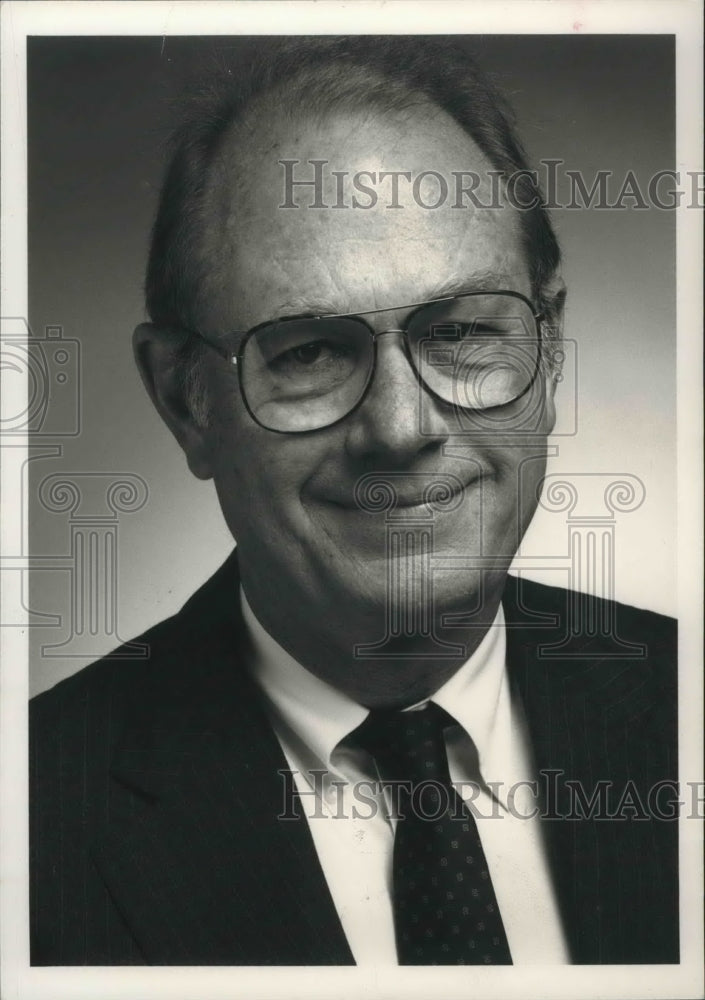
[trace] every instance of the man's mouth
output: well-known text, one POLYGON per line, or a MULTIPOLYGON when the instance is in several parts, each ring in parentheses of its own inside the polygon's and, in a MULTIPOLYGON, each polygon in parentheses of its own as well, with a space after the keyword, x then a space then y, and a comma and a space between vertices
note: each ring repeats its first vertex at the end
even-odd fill
POLYGON ((421 510, 440 513, 458 507, 466 493, 481 482, 484 477, 479 473, 464 482, 453 474, 440 473, 436 475, 423 475, 427 485, 421 490, 418 483, 403 482, 404 478, 408 478, 413 474, 382 474, 363 477, 350 492, 324 497, 325 502, 343 510, 367 513, 387 513, 393 510, 421 510))

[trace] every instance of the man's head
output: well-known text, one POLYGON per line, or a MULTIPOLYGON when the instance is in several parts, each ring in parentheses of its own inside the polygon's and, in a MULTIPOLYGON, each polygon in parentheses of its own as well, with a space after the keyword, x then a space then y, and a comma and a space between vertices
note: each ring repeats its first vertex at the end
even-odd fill
MULTIPOLYGON (((551 371, 544 362, 519 398, 477 415, 426 389, 402 334, 418 303, 457 293, 514 292, 528 340, 557 327, 562 301, 556 240, 542 210, 520 211, 507 202, 500 179, 527 167, 497 98, 458 49, 426 40, 362 39, 287 43, 262 66, 255 62, 215 92, 181 131, 155 228, 147 285, 151 324, 137 329, 137 357, 153 400, 182 445, 194 474, 213 478, 226 519, 237 542, 243 583, 250 603, 269 633, 312 670, 367 704, 400 703, 433 691, 464 658, 428 656, 428 629, 394 625, 399 613, 429 614, 438 637, 449 614, 472 627, 447 631, 446 639, 472 649, 496 611, 507 567, 534 512, 553 412, 551 371), (253 419, 228 353, 236 354, 246 331, 288 315, 362 314, 376 339, 376 364, 363 398, 330 426, 284 434, 253 419), (429 171, 448 179, 463 171, 478 177, 474 205, 452 197, 430 210, 438 191, 430 174, 421 186, 400 182, 394 200, 369 198, 340 186, 364 172, 419 176, 429 171), (312 176, 311 161, 325 161, 321 207, 286 208, 286 167, 281 161, 297 161, 300 175, 312 176), (396 493, 395 511, 361 508, 359 483, 388 483, 396 493), (456 492, 444 511, 428 508, 423 492, 436 481, 456 492), (380 639, 390 632, 386 658, 355 657, 353 647, 380 639), (541 331, 533 327, 532 312, 543 315, 541 331), (525 433, 529 413, 534 433, 525 433)), ((339 379, 342 353, 327 346, 325 362, 339 379)), ((522 202, 532 201, 531 178, 524 174, 522 202)), ((317 200, 314 192, 296 199, 304 207, 317 200)))

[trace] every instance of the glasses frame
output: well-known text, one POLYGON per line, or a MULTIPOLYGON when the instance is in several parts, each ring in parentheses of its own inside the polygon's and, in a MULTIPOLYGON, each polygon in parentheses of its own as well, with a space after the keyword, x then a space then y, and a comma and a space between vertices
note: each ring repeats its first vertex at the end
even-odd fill
POLYGON ((541 368, 542 352, 542 324, 546 315, 537 311, 532 301, 518 291, 502 290, 480 290, 444 296, 420 302, 350 313, 306 313, 282 316, 272 320, 266 320, 245 331, 230 331, 229 337, 242 336, 236 353, 225 345, 216 343, 196 330, 188 329, 189 334, 198 338, 228 362, 231 371, 237 370, 239 388, 246 410, 256 424, 271 433, 286 434, 309 434, 335 426, 346 419, 360 407, 367 395, 375 375, 377 363, 377 342, 380 337, 390 333, 401 333, 403 337, 403 350, 419 386, 432 397, 448 406, 456 406, 465 412, 489 413, 513 404, 527 394, 534 384, 541 368), (251 409, 244 386, 243 377, 243 360, 246 347, 250 339, 260 330, 275 324, 304 319, 318 320, 329 319, 358 319, 371 335, 373 352, 369 373, 363 389, 356 403, 342 416, 322 426, 303 430, 286 430, 270 427, 259 420, 251 409), (453 403, 445 399, 427 385, 415 363, 409 346, 407 329, 415 315, 425 308, 433 304, 481 296, 501 296, 519 300, 529 307, 535 323, 538 348, 535 369, 530 381, 522 392, 510 401, 490 407, 474 407, 453 403), (400 310, 410 310, 401 328, 394 327, 376 332, 364 317, 400 310))

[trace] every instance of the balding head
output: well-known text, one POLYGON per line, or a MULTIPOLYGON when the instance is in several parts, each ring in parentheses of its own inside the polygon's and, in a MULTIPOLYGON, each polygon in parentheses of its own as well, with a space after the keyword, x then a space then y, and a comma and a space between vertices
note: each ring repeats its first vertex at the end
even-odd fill
MULTIPOLYGON (((448 39, 361 36, 350 38, 289 39, 268 48, 263 56, 255 43, 249 57, 234 65, 220 65, 186 105, 183 123, 174 136, 174 154, 166 177, 154 230, 146 283, 148 312, 154 323, 196 329, 200 303, 211 296, 210 276, 216 263, 212 235, 211 171, 228 136, 230 161, 258 169, 250 153, 277 118, 304 118, 319 124, 332 115, 343 117, 378 112, 402 126, 421 108, 442 109, 475 143, 493 169, 505 178, 527 170, 526 157, 512 129, 510 114, 503 100, 457 42, 448 39)), ((521 212, 521 233, 535 302, 545 308, 552 298, 545 294, 559 262, 559 249, 547 215, 541 205, 521 212)), ((528 205, 540 200, 529 172, 519 175, 516 200, 528 205)), ((247 233, 234 222, 229 235, 246 246, 247 233)))

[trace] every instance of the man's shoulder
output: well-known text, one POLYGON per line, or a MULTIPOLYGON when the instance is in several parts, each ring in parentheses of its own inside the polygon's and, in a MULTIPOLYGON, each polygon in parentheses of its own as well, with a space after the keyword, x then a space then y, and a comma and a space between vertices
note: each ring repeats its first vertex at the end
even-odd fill
POLYGON ((86 781, 100 780, 125 735, 160 704, 160 696, 169 690, 170 678, 179 671, 179 662, 189 655, 181 622, 176 615, 158 624, 129 643, 125 644, 34 697, 29 704, 29 732, 30 760, 34 775, 46 794, 49 787, 53 788, 59 766, 63 769, 65 782, 82 767, 86 781), (135 647, 141 647, 144 655, 136 658, 135 647))
POLYGON ((620 601, 538 582, 525 577, 508 575, 504 599, 524 619, 539 615, 562 619, 570 613, 574 616, 584 609, 599 621, 618 621, 625 630, 655 638, 663 637, 664 641, 675 641, 678 630, 678 622, 676 618, 620 601))
POLYGON ((119 698, 122 691, 127 691, 140 682, 161 663, 172 649, 177 648, 180 629, 178 623, 179 615, 175 615, 157 624, 142 634, 114 649, 102 657, 32 698, 30 704, 34 712, 45 712, 54 709, 62 711, 69 703, 104 697, 119 698))
POLYGON ((179 611, 33 698, 30 704, 31 718, 59 715, 64 722, 72 710, 91 705, 92 715, 99 716, 102 710, 114 714, 159 696, 166 686, 174 690, 189 682, 196 668, 210 660, 218 660, 224 643, 234 656, 233 642, 239 637, 238 590, 237 568, 232 557, 189 598, 179 611))
POLYGON ((570 696, 603 710, 606 705, 627 704, 632 715, 638 709, 659 717, 658 727, 675 727, 678 682, 677 619, 619 602, 512 576, 508 578, 503 604, 507 626, 508 666, 523 692, 564 699, 570 696))
POLYGON ((629 641, 639 637, 671 647, 677 642, 678 619, 651 610, 561 587, 544 584, 528 578, 508 575, 505 595, 505 600, 513 611, 524 621, 541 615, 554 628, 561 625, 565 619, 571 618, 574 626, 583 624, 583 632, 598 631, 600 624, 612 625, 614 630, 619 629, 619 636, 629 641))

